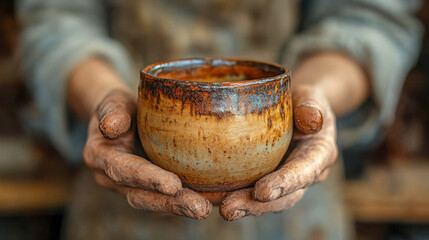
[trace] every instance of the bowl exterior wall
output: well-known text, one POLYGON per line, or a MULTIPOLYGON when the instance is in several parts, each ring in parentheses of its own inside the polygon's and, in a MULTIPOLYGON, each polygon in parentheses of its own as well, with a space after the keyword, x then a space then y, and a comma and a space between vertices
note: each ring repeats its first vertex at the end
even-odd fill
POLYGON ((291 83, 289 75, 271 81, 245 85, 225 84, 221 86, 215 84, 203 83, 186 84, 182 81, 165 81, 142 74, 138 99, 138 127, 140 139, 144 149, 150 160, 161 167, 178 175, 186 186, 199 191, 228 191, 248 186, 275 169, 281 161, 287 150, 292 136, 293 124, 292 118, 291 83))

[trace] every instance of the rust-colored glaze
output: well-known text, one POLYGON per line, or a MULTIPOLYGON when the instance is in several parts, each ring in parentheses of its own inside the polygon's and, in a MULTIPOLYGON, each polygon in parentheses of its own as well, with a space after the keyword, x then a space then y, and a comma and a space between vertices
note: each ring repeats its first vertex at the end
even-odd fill
POLYGON ((290 80, 290 73, 281 66, 254 61, 231 59, 213 59, 205 58, 178 60, 150 65, 141 71, 141 80, 139 88, 138 109, 138 129, 143 148, 151 160, 158 165, 177 174, 188 187, 201 191, 228 191, 248 186, 277 167, 289 145, 292 134, 292 110, 290 80))

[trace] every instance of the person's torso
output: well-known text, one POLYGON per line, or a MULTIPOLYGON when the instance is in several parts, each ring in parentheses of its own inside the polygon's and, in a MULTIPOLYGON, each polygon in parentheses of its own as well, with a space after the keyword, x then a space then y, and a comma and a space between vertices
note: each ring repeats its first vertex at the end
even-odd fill
POLYGON ((112 0, 112 35, 125 46, 130 53, 135 65, 136 70, 144 66, 155 62, 188 57, 236 57, 275 62, 283 45, 290 34, 295 31, 298 15, 298 0, 292 0, 174 0, 112 0))

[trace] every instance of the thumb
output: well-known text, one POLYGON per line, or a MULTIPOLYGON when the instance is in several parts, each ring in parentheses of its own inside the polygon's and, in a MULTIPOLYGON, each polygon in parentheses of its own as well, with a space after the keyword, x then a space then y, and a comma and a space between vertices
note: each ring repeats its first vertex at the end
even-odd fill
POLYGON ((136 101, 134 97, 131 93, 124 90, 112 90, 106 95, 97 108, 96 111, 99 121, 99 129, 103 136, 109 138, 113 139, 119 137, 130 129, 133 118, 136 111, 136 101))
POLYGON ((293 93, 294 119, 295 127, 301 132, 305 134, 313 134, 318 132, 321 130, 326 112, 327 101, 321 92, 311 86, 306 86, 302 85, 293 89, 293 93))

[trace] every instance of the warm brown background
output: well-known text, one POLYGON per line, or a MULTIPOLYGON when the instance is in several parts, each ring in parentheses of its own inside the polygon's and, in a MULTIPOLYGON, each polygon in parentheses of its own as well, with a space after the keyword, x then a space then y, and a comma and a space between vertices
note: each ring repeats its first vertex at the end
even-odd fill
MULTIPOLYGON (((416 235, 429 236, 429 38, 425 37, 419 61, 407 78, 398 108, 396 121, 389 129, 389 134, 383 143, 371 152, 355 154, 355 160, 363 164, 355 164, 348 168, 349 179, 345 182, 345 198, 349 205, 356 223, 358 239, 415 239, 416 235)), ((0 1, 0 239, 58 239, 60 232, 60 225, 66 209, 74 169, 66 165, 52 147, 47 142, 31 140, 21 124, 22 110, 30 100, 15 57, 17 51, 19 27, 14 15, 14 1, 0 1)), ((425 6, 418 15, 428 29, 429 26, 429 4, 425 1, 425 6)))

